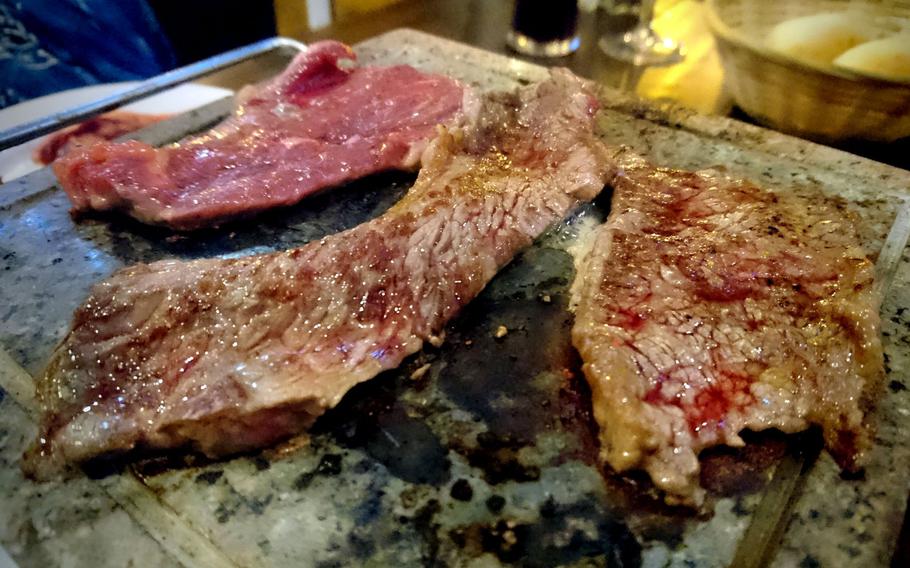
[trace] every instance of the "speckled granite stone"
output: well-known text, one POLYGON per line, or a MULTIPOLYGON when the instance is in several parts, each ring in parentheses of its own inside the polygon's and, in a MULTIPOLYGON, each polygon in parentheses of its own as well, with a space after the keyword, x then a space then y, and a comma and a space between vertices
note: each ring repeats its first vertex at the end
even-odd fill
POLYGON ((36 434, 36 428, 24 409, 0 387, 0 542, 21 566, 54 566, 58 565, 99 567, 158 566, 175 565, 176 561, 95 482, 87 479, 75 479, 64 483, 34 484, 23 479, 18 463, 21 454, 36 434))
MULTIPOLYGON (((194 456, 147 461, 103 480, 34 485, 22 480, 15 461, 34 426, 10 395, 0 402, 0 518, 5 528, 0 540, 23 565, 123 565, 135 558, 143 565, 244 566, 435 565, 492 566, 519 560, 528 565, 727 566, 789 441, 781 435, 752 436, 746 450, 708 452, 704 460, 711 511, 698 515, 661 506, 644 478, 602 477, 594 463, 594 429, 577 358, 568 341, 567 288, 573 276, 571 245, 605 216, 607 195, 556 227, 507 267, 449 328, 444 346, 425 349, 402 367, 354 389, 295 446, 209 464, 194 456), (430 369, 417 381, 410 374, 427 364, 430 369), (493 332, 503 324, 509 333, 498 339, 493 332), (49 532, 46 519, 60 519, 49 532)), ((304 202, 300 206, 190 237, 179 237, 124 221, 70 221, 65 198, 58 191, 0 205, 0 343, 16 362, 0 356, 0 385, 28 407, 28 378, 17 365, 38 373, 90 285, 121 265, 160 258, 226 255, 287 248, 349 227, 377 215, 402 195, 413 176, 394 174, 371 178, 304 202)), ((851 201, 864 217, 868 249, 877 251, 894 215, 896 197, 907 195, 908 173, 721 118, 700 117, 675 109, 658 109, 605 89, 597 127, 608 142, 627 144, 662 165, 695 168, 722 164, 732 172, 784 191, 794 184, 813 184, 851 201)), ((864 480, 843 480, 825 455, 812 464, 775 563, 780 566, 871 566, 888 564, 908 490, 910 400, 904 379, 910 349, 908 267, 905 257, 884 312, 890 384, 881 407, 878 445, 864 480)), ((399 30, 357 46, 363 62, 402 63, 449 74, 483 89, 508 88, 546 76, 541 68, 414 32, 399 30)))

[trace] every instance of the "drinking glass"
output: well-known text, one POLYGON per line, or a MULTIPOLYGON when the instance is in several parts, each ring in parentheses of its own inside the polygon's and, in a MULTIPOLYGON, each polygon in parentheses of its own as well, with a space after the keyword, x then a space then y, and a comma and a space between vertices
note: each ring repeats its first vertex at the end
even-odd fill
POLYGON ((670 38, 663 38, 654 31, 651 25, 654 13, 655 0, 642 0, 640 5, 638 23, 634 28, 622 34, 604 34, 597 43, 604 53, 616 59, 638 66, 665 65, 676 63, 682 60, 684 55, 681 44, 670 38))
POLYGON ((577 0, 516 0, 512 27, 507 36, 507 43, 513 50, 526 55, 548 57, 560 57, 573 52, 579 47, 580 41, 577 32, 578 8, 577 0))

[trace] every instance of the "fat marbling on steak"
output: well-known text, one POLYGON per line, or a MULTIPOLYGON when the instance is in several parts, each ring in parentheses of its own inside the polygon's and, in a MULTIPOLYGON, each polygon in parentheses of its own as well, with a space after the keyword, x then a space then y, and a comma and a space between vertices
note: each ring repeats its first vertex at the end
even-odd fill
POLYGON ((456 81, 442 76, 422 73, 409 66, 355 67, 341 64, 355 56, 348 46, 335 42, 320 42, 296 57, 282 74, 266 84, 240 91, 236 112, 212 130, 157 149, 142 142, 102 142, 76 150, 55 162, 54 171, 77 212, 89 210, 123 210, 140 221, 183 229, 196 229, 275 207, 295 204, 307 195, 378 171, 416 168, 421 153, 439 124, 456 122, 467 90, 456 81))
POLYGON ((816 192, 776 194, 714 171, 689 172, 655 168, 628 153, 620 161, 610 217, 597 231, 587 254, 581 259, 573 293, 577 312, 572 339, 582 356, 585 374, 591 387, 603 458, 615 470, 644 469, 669 500, 696 503, 701 499, 698 453, 712 445, 743 446, 740 431, 776 428, 791 434, 815 424, 822 427, 827 448, 842 467, 851 471, 861 465, 873 439, 868 418, 883 376, 878 297, 873 284, 873 265, 861 247, 851 217, 842 204, 816 192))
POLYGON ((559 69, 546 81, 511 94, 490 95, 482 100, 470 125, 462 130, 442 130, 427 149, 418 179, 405 197, 383 215, 357 227, 292 250, 244 258, 164 261, 127 268, 95 286, 75 315, 71 331, 54 354, 46 374, 38 381, 38 398, 43 410, 40 438, 26 456, 22 466, 34 477, 48 477, 67 464, 137 447, 166 448, 189 445, 213 456, 266 445, 307 427, 327 409, 333 407, 351 387, 401 363, 403 359, 440 334, 445 323, 482 290, 495 273, 546 228, 602 189, 610 171, 607 153, 593 131, 596 101, 577 77, 559 69))

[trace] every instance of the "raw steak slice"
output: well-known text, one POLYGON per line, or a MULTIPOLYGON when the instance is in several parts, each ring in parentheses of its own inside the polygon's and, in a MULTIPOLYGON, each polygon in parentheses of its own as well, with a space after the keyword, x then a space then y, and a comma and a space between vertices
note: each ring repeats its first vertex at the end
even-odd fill
POLYGON ((308 195, 381 170, 416 168, 420 155, 439 124, 457 122, 466 91, 458 82, 441 76, 424 74, 409 66, 379 67, 354 67, 341 65, 355 56, 348 46, 335 42, 321 42, 299 55, 281 75, 266 84, 240 92, 235 113, 209 132, 157 149, 141 142, 101 143, 72 152, 54 163, 54 171, 77 211, 121 209, 143 222, 185 230, 214 225, 231 218, 297 202, 308 195))
POLYGON ((159 262, 125 269, 95 286, 86 302, 76 311, 71 332, 54 354, 47 373, 38 383, 38 397, 44 410, 40 438, 24 459, 24 469, 38 477, 48 477, 66 464, 136 447, 168 448, 189 445, 213 456, 266 445, 309 426, 323 411, 334 406, 351 387, 397 365, 441 333, 445 323, 478 294, 499 269, 546 228, 601 190, 610 173, 606 152, 593 131, 596 102, 579 79, 561 69, 548 80, 510 95, 492 95, 483 101, 473 125, 466 130, 442 130, 426 152, 418 179, 407 195, 383 215, 353 229, 289 251, 246 258, 159 262))
POLYGON ((121 136, 170 117, 166 114, 145 114, 126 111, 114 111, 96 117, 64 129, 51 135, 34 150, 33 161, 40 164, 47 165, 77 147, 86 147, 101 141, 112 140, 121 136))
POLYGON ((689 172, 655 168, 636 157, 626 157, 615 183, 612 211, 580 263, 573 296, 577 311, 572 340, 583 358, 585 374, 592 390, 594 415, 601 429, 602 458, 617 471, 643 468, 671 502, 699 503, 703 493, 699 486, 699 451, 713 445, 743 446, 740 431, 776 428, 792 434, 817 423, 823 430, 827 447, 841 466, 851 471, 861 465, 873 439, 868 417, 884 374, 879 329, 879 299, 873 287, 873 265, 862 250, 851 217, 840 203, 817 193, 778 195, 713 171, 689 172))

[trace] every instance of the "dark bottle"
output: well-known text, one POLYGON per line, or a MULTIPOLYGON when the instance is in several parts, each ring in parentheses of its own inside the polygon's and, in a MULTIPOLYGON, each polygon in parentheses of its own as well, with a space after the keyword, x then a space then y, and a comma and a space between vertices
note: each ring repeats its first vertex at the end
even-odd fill
POLYGON ((579 41, 577 34, 578 7, 577 0, 516 0, 512 29, 507 38, 510 47, 521 53, 539 56, 561 56, 572 52, 578 47, 579 41))

